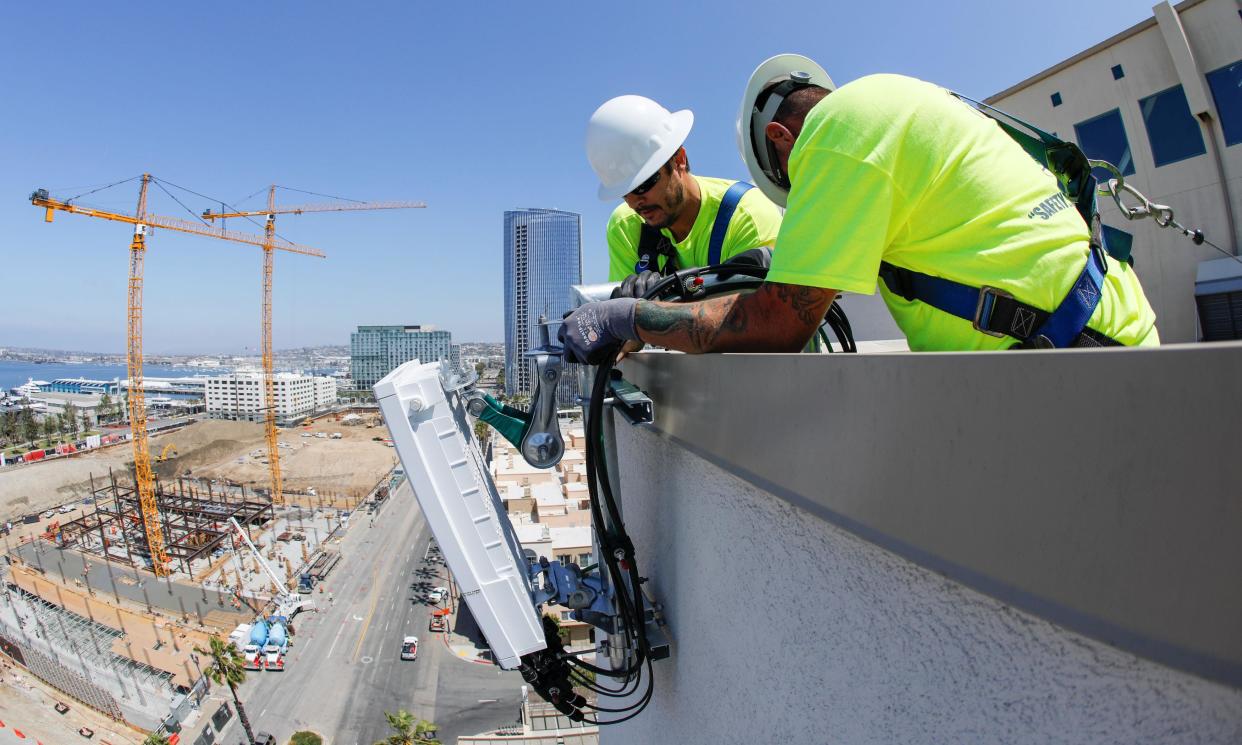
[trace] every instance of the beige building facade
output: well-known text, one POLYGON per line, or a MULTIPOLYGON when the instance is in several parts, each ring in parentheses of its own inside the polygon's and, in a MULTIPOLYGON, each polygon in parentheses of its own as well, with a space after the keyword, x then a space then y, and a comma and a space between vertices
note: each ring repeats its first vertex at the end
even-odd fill
MULTIPOLYGON (((1187 0, 1174 6, 1167 2, 1156 5, 1150 18, 1065 61, 986 99, 987 103, 1080 145, 1090 158, 1107 160, 1122 169, 1125 180, 1153 202, 1170 206, 1178 223, 1202 230, 1207 239, 1234 256, 1242 239, 1238 222, 1242 214, 1242 13, 1236 0, 1187 0)), ((1119 240, 1131 240, 1136 269, 1158 318, 1158 328, 1164 343, 1239 338, 1242 327, 1242 265, 1205 244, 1197 246, 1173 229, 1160 229, 1153 220, 1128 221, 1111 199, 1101 196, 1100 206, 1104 223, 1123 232, 1119 240)))

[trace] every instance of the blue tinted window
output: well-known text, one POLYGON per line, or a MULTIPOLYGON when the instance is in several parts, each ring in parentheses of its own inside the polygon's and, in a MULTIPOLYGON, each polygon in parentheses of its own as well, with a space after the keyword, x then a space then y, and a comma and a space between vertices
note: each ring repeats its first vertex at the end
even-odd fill
POLYGON ((1130 259, 1132 250, 1133 235, 1127 232, 1108 225, 1102 225, 1102 232, 1105 245, 1109 254, 1120 260, 1130 259))
MULTIPOLYGON (((1106 161, 1116 166, 1123 175, 1130 175, 1135 173, 1129 144, 1119 110, 1115 109, 1104 114, 1074 125, 1075 131, 1079 146, 1089 158, 1106 161)), ((1106 171, 1098 168, 1093 170, 1097 179, 1106 180, 1112 176, 1106 171)))
POLYGON ((1121 65, 1116 65, 1111 68, 1112 75, 1114 79, 1119 79, 1123 78, 1125 74, 1123 69, 1121 65))
POLYGON ((1061 106, 1062 102, 1062 98, 1060 92, 1054 92, 1051 96, 1051 102, 1053 107, 1061 106))
POLYGON ((1139 105, 1147 131, 1156 167, 1161 166, 1206 153, 1199 122, 1191 114, 1183 88, 1179 85, 1140 100, 1139 105))
POLYGON ((1206 75, 1215 103, 1227 146, 1242 143, 1242 60, 1228 66, 1209 73, 1206 75))

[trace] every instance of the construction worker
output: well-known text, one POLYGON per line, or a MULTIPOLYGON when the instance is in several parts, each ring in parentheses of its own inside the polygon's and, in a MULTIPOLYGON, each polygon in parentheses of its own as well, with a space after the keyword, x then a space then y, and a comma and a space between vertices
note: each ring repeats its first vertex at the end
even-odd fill
POLYGON ((739 149, 758 187, 787 210, 765 282, 755 292, 684 304, 641 302, 623 298, 585 305, 566 318, 560 334, 572 360, 596 363, 619 342, 638 340, 688 352, 729 351, 798 351, 808 341, 839 291, 871 293, 879 280, 881 294, 913 350, 958 350, 1159 344, 1154 316, 1132 267, 1090 247, 1088 224, 1058 189, 1058 181, 993 121, 937 86, 903 76, 874 74, 838 89, 815 62, 797 55, 781 55, 761 63, 748 84, 738 119, 739 149))
MULTIPOLYGON (((779 209, 760 191, 743 182, 692 175, 684 145, 693 124, 693 113, 687 109, 672 113, 653 100, 641 96, 623 95, 606 101, 590 116, 585 143, 588 159, 600 182, 598 193, 600 200, 624 199, 610 217, 606 230, 609 253, 609 281, 623 282, 615 296, 640 297, 663 275, 682 268, 717 264, 752 249, 774 244, 781 221, 779 209)), ((755 251, 750 263, 766 263, 766 253, 755 251)))

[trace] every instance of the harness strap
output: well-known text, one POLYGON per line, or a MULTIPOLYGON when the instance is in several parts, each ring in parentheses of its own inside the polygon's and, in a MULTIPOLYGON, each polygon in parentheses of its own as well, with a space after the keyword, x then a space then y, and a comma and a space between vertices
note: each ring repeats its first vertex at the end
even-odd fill
POLYGON ((1049 312, 1022 302, 1003 290, 988 286, 979 288, 882 262, 879 275, 891 292, 908 300, 917 300, 970 322, 977 331, 996 337, 1009 336, 1019 340, 1025 348, 1063 348, 1077 346, 1121 346, 1120 342, 1085 327, 1100 300, 1106 266, 1102 251, 1093 248, 1080 275, 1056 310, 1049 312))
POLYGON ((724 239, 732 217, 743 195, 753 187, 750 183, 739 181, 732 184, 723 196, 720 206, 713 224, 709 245, 707 266, 713 266, 721 263, 721 257, 724 239))
POLYGON ((639 241, 637 249, 638 259, 633 272, 637 274, 650 270, 658 272, 665 276, 669 275, 678 270, 677 254, 668 238, 658 229, 641 222, 639 241), (666 259, 664 264, 660 267, 658 259, 662 256, 666 259))

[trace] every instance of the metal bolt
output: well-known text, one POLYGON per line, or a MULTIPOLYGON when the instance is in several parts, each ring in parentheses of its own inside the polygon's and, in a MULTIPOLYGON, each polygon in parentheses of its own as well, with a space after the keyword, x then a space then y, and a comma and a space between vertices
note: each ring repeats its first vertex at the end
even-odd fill
POLYGON ((623 549, 618 548, 614 550, 613 554, 615 559, 620 560, 624 560, 626 555, 623 549))

